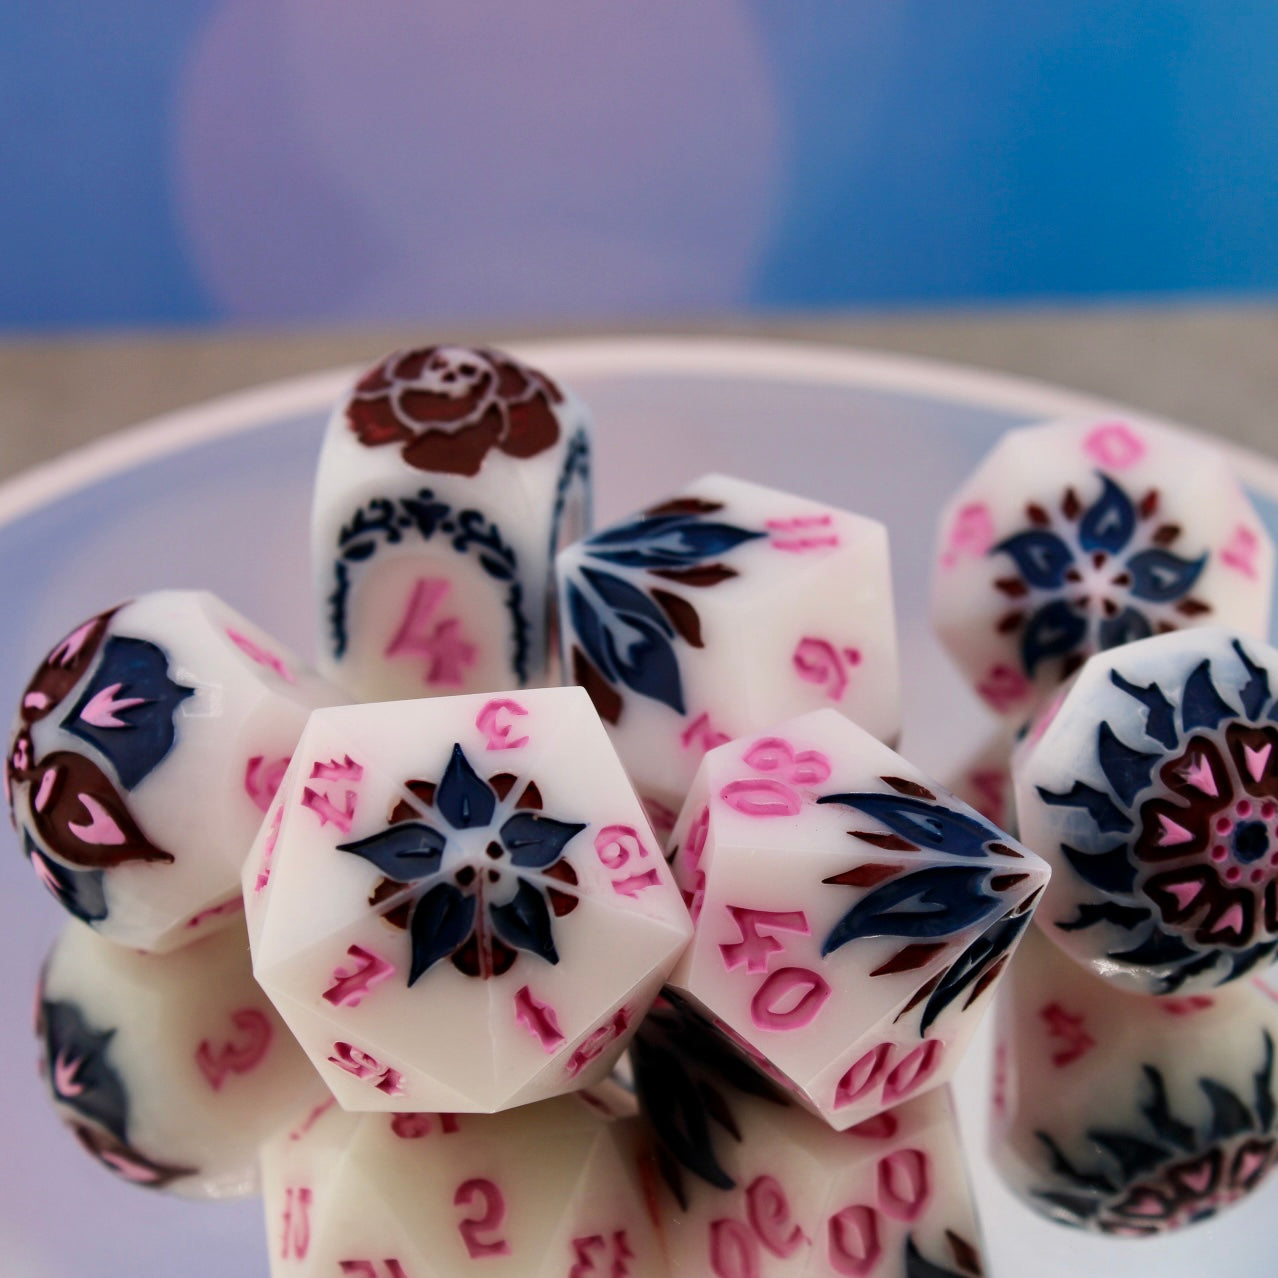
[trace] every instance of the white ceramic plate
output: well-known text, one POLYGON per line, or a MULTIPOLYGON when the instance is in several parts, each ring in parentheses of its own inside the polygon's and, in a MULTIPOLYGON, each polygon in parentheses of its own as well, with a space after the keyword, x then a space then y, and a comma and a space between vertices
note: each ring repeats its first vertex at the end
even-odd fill
MULTIPOLYGON (((991 725, 929 636, 924 602, 935 510, 1004 429, 1048 416, 1076 413, 1134 416, 1097 401, 1030 383, 910 360, 809 347, 714 341, 629 340, 550 344, 518 350, 524 358, 574 386, 593 407, 598 425, 596 510, 603 522, 640 507, 708 470, 724 471, 855 509, 890 525, 907 705, 902 751, 934 775, 948 775, 986 737, 991 725)), ((74 623, 136 592, 168 586, 208 587, 301 651, 311 651, 307 535, 309 487, 327 409, 349 379, 347 370, 303 378, 186 411, 124 433, 0 487, 0 710, 6 717, 40 656, 74 623)), ((6 979, 0 984, 0 1272, 26 1278, 250 1278, 268 1273, 259 1203, 192 1205, 132 1188, 104 1174, 54 1121, 34 1074, 30 1007, 39 964, 62 919, 6 835, 0 863, 0 935, 6 979)), ((981 1149, 988 1042, 983 1038, 962 1066, 959 1093, 994 1278, 1228 1274, 1230 1278, 1272 1278, 1278 1179, 1222 1219, 1168 1239, 1132 1243, 1096 1239, 1043 1222, 1017 1203, 993 1177, 981 1149)), ((1278 536, 1278 463, 1234 448, 1233 454, 1271 530, 1278 536)))

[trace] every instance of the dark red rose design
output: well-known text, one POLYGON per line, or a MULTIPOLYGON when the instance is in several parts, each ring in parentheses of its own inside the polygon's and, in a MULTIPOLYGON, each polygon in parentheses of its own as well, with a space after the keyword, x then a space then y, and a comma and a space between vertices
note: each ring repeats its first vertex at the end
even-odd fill
POLYGON ((530 458, 553 446, 559 438, 559 425, 553 406, 563 401, 562 393, 550 379, 499 351, 445 345, 395 353, 360 379, 347 406, 347 422, 361 442, 371 447, 397 443, 406 462, 419 470, 472 476, 478 473, 486 455, 493 448, 516 458, 530 458))

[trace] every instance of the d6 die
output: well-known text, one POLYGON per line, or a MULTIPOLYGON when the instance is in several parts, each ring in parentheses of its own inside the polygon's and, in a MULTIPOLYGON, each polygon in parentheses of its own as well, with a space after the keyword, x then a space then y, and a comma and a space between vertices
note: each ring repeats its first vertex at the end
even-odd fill
POLYGON ((344 1106, 355 1109, 491 1111, 583 1087, 606 1075, 691 934, 687 912, 599 720, 582 690, 561 688, 500 697, 460 697, 337 708, 313 714, 246 868, 244 886, 256 974, 344 1106))
POLYGON ((116 1174, 138 1186, 166 1189, 186 1197, 224 1197, 249 1194, 257 1188, 257 1147, 299 1103, 318 1104, 326 1093, 323 1085, 252 977, 242 921, 170 955, 144 955, 109 943, 74 921, 68 923, 46 963, 36 1004, 44 1074, 60 1116, 90 1153, 116 1174))
POLYGON ((949 1079, 1048 877, 1048 866, 840 714, 826 709, 719 748, 707 754, 672 839, 672 866, 695 919, 695 939, 669 979, 805 1106, 840 1130, 949 1079))
POLYGON ((583 534, 589 523, 589 420, 581 401, 543 374, 498 351, 437 346, 395 353, 365 375, 335 411, 323 445, 314 498, 313 541, 319 610, 320 669, 359 699, 385 699, 500 689, 552 681, 554 673, 552 561, 558 547, 583 534))
POLYGON ((37 671, 22 700, 7 762, 6 779, 13 817, 25 852, 40 879, 68 910, 109 940, 157 953, 177 948, 240 913, 239 871, 310 709, 339 700, 339 695, 263 632, 208 593, 168 591, 149 594, 83 623, 57 645, 37 671))
POLYGON ((1023 721, 1089 654, 1175 628, 1215 622, 1263 636, 1268 622, 1274 555, 1272 542, 1221 453, 1171 429, 1141 423, 1079 419, 1009 431, 942 512, 933 588, 934 619, 939 635, 977 691, 995 711, 1023 721))
POLYGON ((835 706, 881 739, 893 739, 900 724, 898 669, 886 529, 872 520, 741 480, 712 475, 694 483, 685 493, 569 548, 557 560, 566 674, 588 690, 644 800, 677 812, 704 750, 777 720, 824 706, 835 706))

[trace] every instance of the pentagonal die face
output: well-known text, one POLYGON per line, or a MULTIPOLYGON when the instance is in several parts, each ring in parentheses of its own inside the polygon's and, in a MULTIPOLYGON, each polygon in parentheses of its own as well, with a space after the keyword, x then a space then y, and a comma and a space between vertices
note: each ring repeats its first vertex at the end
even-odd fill
POLYGON ((994 710, 1022 721, 1090 654, 1173 629, 1213 622, 1263 636, 1268 622, 1274 555, 1272 541, 1222 455, 1179 432, 1139 422, 1071 420, 1010 431, 942 511, 933 584, 933 618, 941 638, 976 690, 994 710))
POLYGON ((311 708, 338 700, 338 694, 258 628, 208 593, 169 591, 150 594, 84 622, 57 645, 36 672, 21 701, 5 775, 15 824, 36 874, 65 908, 111 941, 159 953, 182 946, 240 913, 240 869, 311 708))
POLYGON ((949 1078, 1049 876, 1046 864, 835 711, 819 711, 708 753, 672 839, 672 866, 695 920, 695 939, 671 977, 671 985, 688 996, 802 1104, 842 1130, 949 1078))
POLYGON ((686 909, 596 715, 580 689, 549 689, 494 698, 464 697, 338 708, 313 715, 245 872, 244 886, 256 974, 344 1106, 356 1109, 490 1111, 584 1087, 607 1074, 691 933, 686 909))
POLYGON ((1056 870, 1038 918, 1051 940, 1098 974, 1137 993, 1164 994, 1212 988, 1273 961, 1278 945, 1278 651, 1266 644, 1220 628, 1205 628, 1143 641, 1090 660, 1050 718, 1036 725, 1013 761, 1023 839, 1051 861, 1056 870))
POLYGON ((1084 973, 1033 929, 998 1000, 992 1153, 1008 1186, 1032 1208, 1060 1223, 1114 1236, 1149 1237, 1205 1220, 1256 1190, 1278 1161, 1274 1059, 1278 1012, 1271 995, 1244 981, 1213 993, 1160 998, 1125 993, 1084 973))
POLYGON ((229 1197, 256 1190, 258 1147, 299 1104, 316 1105, 328 1093, 252 976, 242 920, 171 955, 143 955, 109 943, 77 923, 69 922, 46 962, 36 1003, 43 1073, 59 1115, 88 1152, 120 1177, 141 1187, 165 1189, 187 1197, 229 1197))
POLYGON ((636 1119, 605 1120, 575 1098, 564 1098, 497 1116, 411 1113, 352 1115, 335 1109, 304 1117, 290 1134, 275 1139, 263 1149, 263 1185, 273 1278, 304 1278, 343 1274, 367 1278, 439 1278, 475 1274, 504 1278, 661 1274, 664 1268, 638 1173, 636 1119))
POLYGON ((557 549, 585 533, 589 523, 589 417, 582 403, 548 377, 501 352, 453 346, 396 352, 366 374, 336 408, 325 437, 315 489, 312 532, 318 603, 320 669, 357 699, 376 700, 504 689, 553 681, 557 673, 551 566, 557 549))
POLYGON ((874 521, 782 492, 721 475, 699 479, 686 492, 569 548, 558 559, 565 672, 589 692, 641 794, 655 808, 677 812, 706 749, 784 718, 829 705, 838 709, 881 739, 894 739, 900 724, 898 668, 886 529, 874 521))
POLYGON ((981 1275, 981 1242, 948 1089, 937 1089, 840 1133, 788 1102, 786 1096, 724 1047, 714 1030, 679 999, 659 1005, 642 1029, 632 1051, 641 1103, 660 1171, 657 1200, 663 1238, 674 1278, 805 1275, 869 1275, 885 1278, 914 1278, 918 1275, 981 1275))

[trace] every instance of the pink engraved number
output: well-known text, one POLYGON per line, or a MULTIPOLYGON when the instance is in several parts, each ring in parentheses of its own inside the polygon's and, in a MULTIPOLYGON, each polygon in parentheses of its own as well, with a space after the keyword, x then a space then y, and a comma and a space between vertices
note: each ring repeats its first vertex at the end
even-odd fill
POLYGON ((1021 673, 1005 665, 999 664, 991 668, 977 686, 977 693, 999 713, 1006 713, 1022 702, 1031 690, 1029 682, 1021 673))
POLYGON ((758 1244, 754 1236, 744 1224, 731 1218, 720 1218, 711 1222, 709 1229, 709 1248, 711 1269, 716 1278, 760 1278, 760 1261, 758 1244))
POLYGON ((747 971, 754 973, 766 972, 771 956, 782 951, 785 946, 774 937, 760 932, 759 925, 765 925, 778 931, 809 935, 809 927, 803 911, 771 911, 728 905, 726 909, 740 934, 740 940, 721 944, 719 948, 726 968, 732 970, 744 963, 747 971))
POLYGON ((506 1203, 500 1189, 492 1180, 478 1178, 465 1181, 457 1188, 454 1198, 454 1206, 467 1207, 477 1203, 483 1207, 480 1216, 463 1218, 457 1225, 471 1259, 510 1254, 510 1244, 503 1238, 485 1239, 480 1237, 481 1233, 491 1233, 499 1228, 506 1213, 506 1203))
POLYGON ((333 823, 343 835, 350 833, 357 802, 357 790, 340 784, 345 781, 356 785, 362 778, 363 768, 347 754, 342 761, 315 762, 309 778, 328 784, 328 791, 308 787, 304 788, 301 805, 314 811, 319 818, 321 826, 333 823), (342 807, 338 806, 334 798, 340 791, 342 807))
POLYGON ((243 784, 245 792, 255 805, 264 813, 268 810, 286 771, 290 760, 287 756, 277 758, 268 762, 263 755, 255 755, 247 761, 243 784))
POLYGON ((516 1020, 534 1035, 548 1054, 552 1054, 566 1041, 557 1022, 556 1013, 550 1005, 540 1002, 531 992, 529 986, 523 986, 516 994, 514 999, 516 1020))
POLYGON ((1098 424, 1086 437, 1082 446, 1084 451, 1101 466, 1117 469, 1123 469, 1136 463, 1145 455, 1146 447, 1143 441, 1127 424, 1120 422, 1098 424))
POLYGON ((575 1077, 590 1063, 603 1053, 608 1044, 614 1041, 623 1034, 629 1025, 631 1014, 628 1008, 622 1007, 608 1022, 592 1031, 572 1054, 567 1062, 566 1071, 569 1077, 575 1077))
POLYGON ((823 548, 837 547, 841 541, 833 526, 833 516, 826 514, 822 515, 767 520, 765 524, 773 547, 779 550, 796 553, 823 548))
POLYGON ((733 781, 721 788, 720 798, 731 807, 746 816, 761 817, 794 816, 802 809, 802 800, 796 792, 779 781, 763 778, 733 781))
POLYGON ((422 681, 429 686, 459 686, 463 684, 466 670, 477 662, 477 649, 465 638, 459 619, 438 617, 437 611, 451 588, 447 579, 421 578, 415 583, 398 628, 384 653, 389 659, 403 655, 424 658, 422 681))
POLYGON ((952 570, 962 556, 982 558, 995 541, 995 528, 989 507, 982 503, 971 503, 960 508, 948 532, 940 561, 944 570, 952 570))
POLYGON ((347 948, 347 957, 353 960, 354 968, 337 967, 332 974, 333 984, 323 992, 324 999, 334 1006, 357 1006, 373 986, 389 978, 394 972, 393 965, 357 944, 347 948))
POLYGON ((1241 524, 1236 527, 1228 544, 1221 552, 1222 562, 1254 581, 1259 575, 1256 560, 1260 547, 1260 539, 1253 530, 1241 524))
POLYGON ((819 751, 811 750, 795 751, 790 743, 781 738, 770 737, 760 739, 753 743, 744 757, 745 765, 758 772, 777 772, 788 782, 797 786, 816 785, 828 779, 832 770, 828 756, 819 751))
POLYGON ((390 1258, 381 1261, 381 1270, 374 1261, 365 1259, 355 1260, 339 1260, 338 1264, 342 1274, 354 1275, 358 1278, 409 1278, 398 1259, 390 1258))
POLYGON ((1057 1002, 1052 1002, 1040 1010, 1040 1019, 1044 1022, 1048 1036, 1060 1045, 1052 1053, 1051 1059, 1054 1067, 1061 1068, 1079 1059, 1096 1045, 1095 1040, 1086 1031, 1082 1015, 1070 1013, 1057 1002))
POLYGON ((402 1139, 419 1139, 431 1134, 437 1121, 442 1134, 456 1134, 459 1130, 457 1115, 449 1113, 430 1114, 426 1113, 400 1113, 392 1116, 391 1127, 393 1134, 402 1139))
POLYGON ((918 1149, 908 1148, 895 1151, 882 1159, 877 1166, 877 1180, 879 1204, 884 1213, 897 1220, 912 1222, 921 1215, 930 1197, 931 1190, 929 1162, 926 1153, 918 1149))
POLYGON ((943 1058, 944 1048, 940 1040, 926 1039, 905 1056, 891 1071, 884 1083, 882 1097, 885 1104, 891 1106, 918 1090, 935 1073, 943 1058))
POLYGON ((312 1190, 306 1186, 295 1188, 290 1186, 285 1189, 285 1205, 283 1217, 281 1258, 285 1260, 294 1259, 300 1260, 305 1258, 309 1249, 310 1235, 309 1211, 312 1201, 312 1190))
POLYGON ((333 1053, 326 1059, 346 1072, 361 1080, 372 1081, 376 1089, 388 1095, 401 1095, 404 1091, 402 1076, 391 1067, 384 1067, 375 1057, 345 1042, 334 1042, 333 1053))
POLYGON ((511 698, 489 700, 481 709, 476 718, 476 728, 486 736, 486 749, 491 751, 523 748, 528 744, 529 736, 512 737, 513 726, 509 719, 513 716, 526 716, 528 712, 526 708, 511 698))
POLYGON ((208 1083, 215 1091, 219 1091, 228 1073, 242 1074, 253 1070, 268 1053, 273 1033, 271 1023, 261 1011, 250 1008, 243 1008, 231 1013, 230 1020, 240 1033, 238 1038, 230 1040, 215 1049, 209 1040, 203 1040, 196 1050, 195 1061, 208 1083))
MULTIPOLYGON (((603 1274, 598 1262, 606 1258, 610 1242, 602 1235, 592 1235, 572 1239, 574 1262, 567 1278, 586 1278, 590 1275, 603 1274)), ((625 1229, 614 1231, 611 1236, 612 1254, 612 1264, 608 1272, 609 1278, 626 1278, 630 1271, 628 1261, 633 1259, 634 1253, 630 1247, 625 1229)))
POLYGON ((233 629, 228 629, 226 633, 229 639, 254 662, 272 670, 288 683, 295 683, 295 677, 285 662, 277 655, 264 648, 248 637, 233 629))
POLYGON ((771 973, 758 988, 751 1002, 750 1009, 753 1022, 760 1029, 783 1032, 805 1027, 813 1021, 831 994, 831 987, 820 975, 807 969, 795 967, 783 967, 771 973))
POLYGON ((847 1278, 863 1278, 874 1270, 882 1256, 878 1213, 870 1206, 854 1205, 844 1208, 829 1219, 827 1227, 829 1262, 834 1272, 847 1278))
POLYGON ((751 1182, 746 1191, 747 1218, 751 1227, 765 1248, 781 1259, 793 1254, 806 1240, 803 1230, 791 1219, 791 1209, 781 1184, 773 1176, 763 1175, 751 1182))
MULTIPOLYGON (((1193 1014, 1214 1006, 1215 1000, 1210 996, 1199 994, 1173 998, 1158 998, 1159 1009, 1169 1015, 1180 1017, 1193 1014)), ((1255 981, 1254 984, 1263 989, 1268 990, 1263 981, 1255 981)), ((1268 996, 1273 997, 1272 992, 1268 996)))
POLYGON ((793 665, 800 678, 820 686, 830 700, 837 702, 842 700, 849 683, 849 669, 860 665, 863 657, 857 648, 838 649, 827 640, 806 636, 798 644, 792 658, 793 665))
POLYGON ((708 713, 704 712, 687 725, 680 735, 680 742, 684 749, 695 749, 702 754, 729 741, 729 735, 716 728, 712 724, 708 713))
POLYGON ((269 882, 274 851, 278 840, 282 822, 283 808, 281 807, 275 810, 265 839, 261 864, 254 883, 254 895, 261 893, 269 882))
POLYGON ((184 925, 186 929, 192 929, 200 926, 211 919, 227 916, 238 913, 242 910, 244 904, 242 895, 229 899, 199 912, 188 920, 184 925))
MULTIPOLYGON (((595 849, 600 862, 608 869, 619 870, 629 865, 633 859, 649 858, 650 852, 635 829, 626 825, 610 825, 602 829, 596 837, 595 849)), ((614 892, 632 897, 645 888, 658 885, 661 880, 656 869, 647 869, 612 881, 614 892)))
POLYGON ((836 1087, 834 1107, 840 1108, 871 1094, 881 1083, 891 1061, 892 1044, 884 1042, 877 1045, 858 1058, 841 1077, 836 1087))

